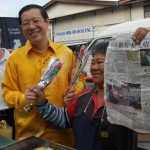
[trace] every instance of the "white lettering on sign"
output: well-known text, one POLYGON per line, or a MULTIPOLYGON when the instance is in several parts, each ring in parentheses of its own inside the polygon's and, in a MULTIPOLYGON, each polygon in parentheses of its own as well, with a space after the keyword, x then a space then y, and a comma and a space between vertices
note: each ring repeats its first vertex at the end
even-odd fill
POLYGON ((88 39, 93 38, 93 31, 92 27, 87 27, 83 28, 69 30, 61 31, 55 33, 54 36, 54 41, 58 42, 67 41, 73 40, 88 39))
POLYGON ((22 33, 20 32, 19 28, 8 28, 8 33, 11 34, 15 35, 20 34, 22 33))

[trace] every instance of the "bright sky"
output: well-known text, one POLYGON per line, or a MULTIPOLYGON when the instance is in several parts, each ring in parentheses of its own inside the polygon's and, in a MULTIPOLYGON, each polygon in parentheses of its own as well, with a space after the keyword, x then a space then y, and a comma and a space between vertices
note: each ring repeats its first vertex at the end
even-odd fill
POLYGON ((50 1, 51 0, 0 0, 0 17, 18 17, 18 13, 20 9, 26 5, 31 4, 37 4, 42 6, 46 4, 46 3, 50 1))

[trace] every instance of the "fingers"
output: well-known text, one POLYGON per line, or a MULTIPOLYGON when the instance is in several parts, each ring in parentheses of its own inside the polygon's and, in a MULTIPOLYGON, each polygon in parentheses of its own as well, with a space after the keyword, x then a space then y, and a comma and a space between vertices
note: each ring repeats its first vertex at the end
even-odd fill
POLYGON ((139 28, 135 31, 135 32, 132 37, 133 41, 137 44, 140 44, 141 42, 145 37, 148 33, 149 32, 149 28, 141 27, 139 28))
POLYGON ((73 100, 66 102, 64 102, 67 107, 72 101, 73 100))
POLYGON ((27 89, 26 89, 25 93, 25 97, 27 101, 28 102, 32 102, 30 103, 35 102, 36 102, 38 98, 37 99, 37 95, 35 91, 36 91, 36 87, 31 87, 27 89))
POLYGON ((75 98, 76 94, 77 93, 73 92, 69 94, 64 97, 64 101, 66 102, 67 101, 71 101, 75 98))
POLYGON ((43 105, 47 100, 46 99, 45 94, 43 90, 39 89, 36 87, 32 87, 28 88, 25 92, 25 96, 27 103, 35 103, 39 105, 43 105))
POLYGON ((63 95, 63 97, 64 97, 69 94, 73 92, 75 92, 75 87, 70 85, 66 90, 63 95))
POLYGON ((133 37, 132 38, 135 43, 139 44, 139 42, 140 42, 138 38, 140 34, 141 30, 141 28, 138 28, 133 35, 133 37))
POLYGON ((34 103, 38 100, 37 99, 36 93, 33 92, 29 89, 28 88, 25 92, 25 96, 27 103, 34 103))
POLYGON ((65 97, 69 91, 71 87, 72 86, 68 86, 63 95, 63 97, 65 97))
POLYGON ((64 103, 67 105, 71 103, 75 98, 76 96, 75 87, 73 86, 69 88, 70 89, 66 91, 68 92, 65 93, 64 99, 64 103))
POLYGON ((27 103, 33 103, 33 104, 37 103, 37 99, 33 100, 29 99, 31 100, 27 100, 27 103))
POLYGON ((41 106, 42 105, 47 101, 44 91, 44 90, 36 88, 32 91, 36 94, 37 98, 37 100, 36 104, 41 106))
POLYGON ((65 105, 68 105, 75 99, 76 95, 75 93, 75 95, 71 95, 64 98, 64 101, 65 105))

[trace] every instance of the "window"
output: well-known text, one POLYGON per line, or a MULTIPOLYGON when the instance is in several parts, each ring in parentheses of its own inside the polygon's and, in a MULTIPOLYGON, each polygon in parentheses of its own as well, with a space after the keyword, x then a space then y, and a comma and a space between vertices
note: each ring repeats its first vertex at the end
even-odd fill
POLYGON ((150 18, 150 3, 149 5, 145 5, 144 8, 144 18, 150 18))

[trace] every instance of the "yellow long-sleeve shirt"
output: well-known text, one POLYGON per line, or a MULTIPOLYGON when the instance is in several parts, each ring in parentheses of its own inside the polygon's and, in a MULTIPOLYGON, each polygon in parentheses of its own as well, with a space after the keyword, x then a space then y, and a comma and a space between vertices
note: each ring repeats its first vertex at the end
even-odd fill
POLYGON ((16 136, 16 140, 20 140, 32 135, 56 142, 64 145, 73 146, 72 134, 69 129, 60 129, 51 125, 47 124, 41 116, 36 109, 34 105, 29 112, 25 112, 23 108, 26 104, 25 96, 24 93, 27 88, 34 86, 39 82, 40 78, 45 70, 51 57, 53 56, 60 59, 63 63, 63 66, 60 71, 56 77, 45 89, 46 98, 52 103, 59 107, 64 106, 63 99, 63 94, 65 90, 68 86, 71 79, 71 74, 74 66, 75 60, 74 56, 71 50, 67 47, 63 45, 53 42, 49 40, 49 46, 47 50, 44 54, 40 54, 35 50, 32 47, 28 41, 25 46, 14 51, 9 58, 6 65, 6 69, 4 75, 2 83, 2 88, 3 92, 2 95, 6 104, 10 107, 15 107, 14 118, 15 116, 16 136))

